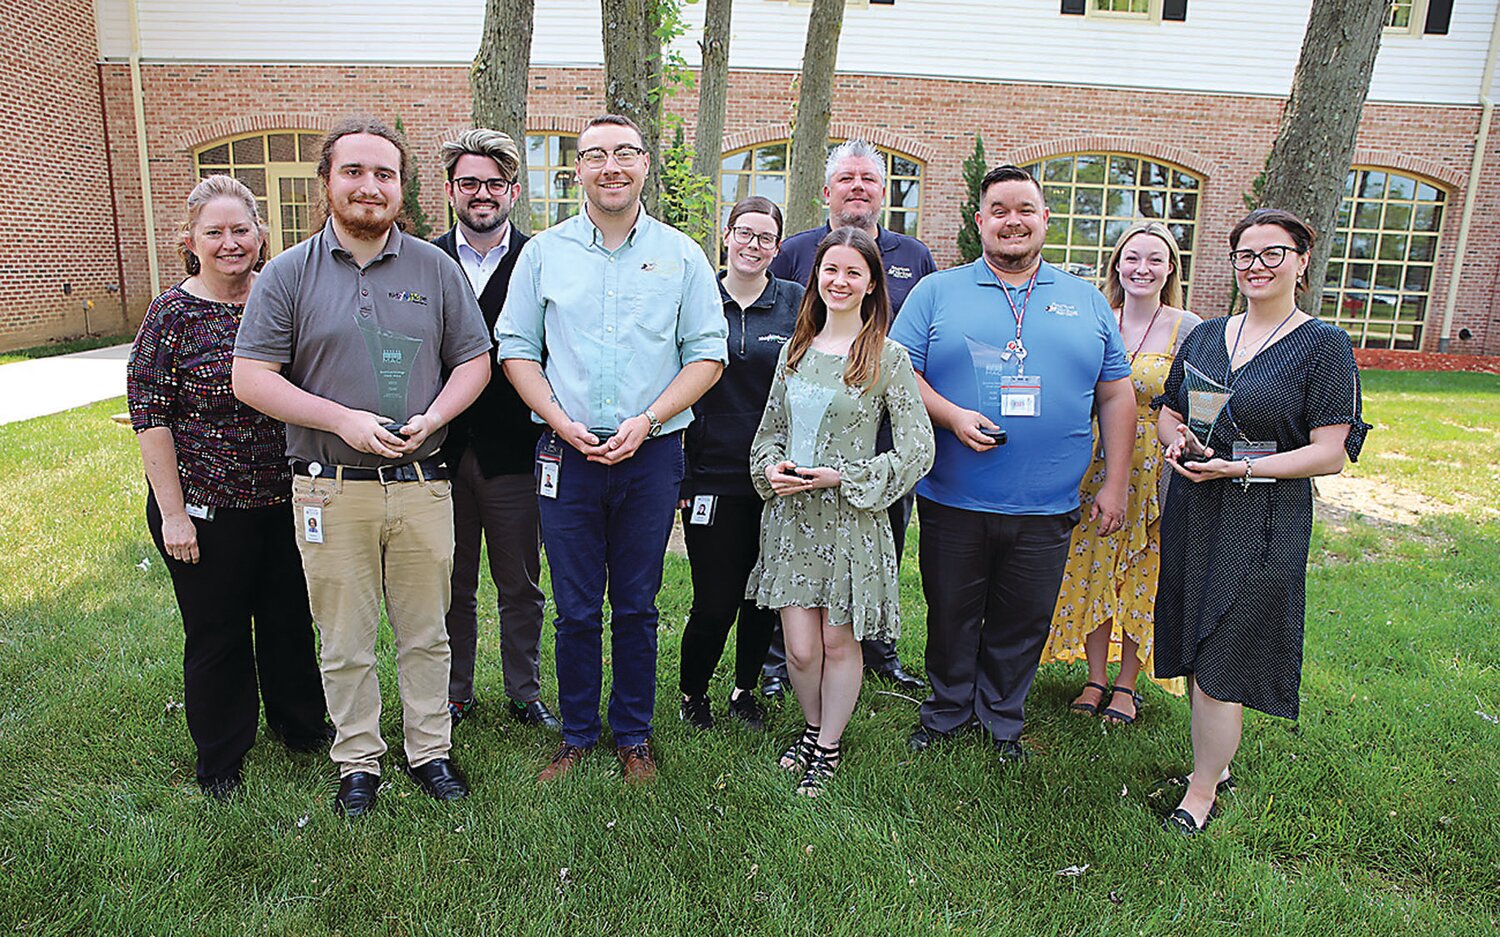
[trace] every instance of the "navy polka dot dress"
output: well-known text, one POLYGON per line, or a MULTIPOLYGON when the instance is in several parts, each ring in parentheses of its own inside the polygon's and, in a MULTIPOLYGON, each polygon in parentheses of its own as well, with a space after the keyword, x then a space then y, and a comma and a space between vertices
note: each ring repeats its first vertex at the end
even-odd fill
MULTIPOLYGON (((1173 474, 1161 521, 1161 570, 1155 610, 1156 677, 1194 676, 1207 695, 1285 718, 1297 718, 1303 642, 1306 567, 1312 523, 1311 480, 1291 479, 1249 485, 1248 491, 1231 479, 1195 483, 1173 474)), ((1236 438, 1276 442, 1279 453, 1308 445, 1312 428, 1343 423, 1352 426, 1345 447, 1351 460, 1357 459, 1369 427, 1363 422, 1359 378, 1349 338, 1341 328, 1312 318, 1256 355, 1237 372, 1230 372, 1225 336, 1228 317, 1207 321, 1188 336, 1170 371, 1163 394, 1154 401, 1184 415, 1189 411, 1183 383, 1184 362, 1234 389, 1228 413, 1222 416, 1207 444, 1227 457, 1236 438)))

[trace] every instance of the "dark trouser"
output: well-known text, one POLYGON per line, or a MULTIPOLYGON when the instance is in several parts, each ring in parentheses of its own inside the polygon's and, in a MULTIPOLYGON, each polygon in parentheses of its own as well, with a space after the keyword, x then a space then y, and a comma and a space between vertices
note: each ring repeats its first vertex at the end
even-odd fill
MULTIPOLYGON (((870 670, 884 672, 899 664, 895 642, 875 639, 865 639, 861 644, 864 666, 870 670)), ((911 492, 890 506, 888 514, 896 551, 898 575, 906 537, 906 531, 912 512, 915 496, 911 492)), ((783 635, 778 618, 774 624, 771 641, 763 668, 764 674, 784 681, 788 679, 783 635)))
MULTIPOLYGON (((655 685, 658 610, 654 602, 661 585, 665 551, 684 468, 681 433, 646 440, 632 457, 611 467, 590 461, 563 442, 556 498, 539 498, 542 529, 556 605, 556 658, 560 713, 566 742, 587 748, 597 743, 601 730, 599 707, 602 679, 602 603, 607 583, 611 608, 612 682, 608 718, 616 746, 640 744, 651 736, 655 685)), ((549 432, 539 443, 539 450, 553 438, 549 432)))
POLYGON ((926 664, 932 691, 920 710, 921 723, 929 729, 948 734, 976 721, 997 740, 1013 740, 1021 737, 1025 699, 1034 679, 1051 620, 1066 562, 1071 531, 1079 517, 1077 510, 1063 515, 1005 515, 951 508, 923 498, 918 500, 922 527, 919 557, 927 614, 926 664))
POLYGON ((477 634, 477 593, 482 538, 488 549, 489 572, 497 588, 504 688, 508 698, 525 704, 540 698, 539 661, 545 597, 538 584, 540 577, 540 528, 535 476, 528 474, 507 474, 485 479, 473 451, 468 450, 453 469, 452 487, 455 545, 451 604, 445 620, 452 656, 448 698, 459 702, 473 698, 477 634))
POLYGON ((196 776, 204 784, 237 776, 243 759, 255 741, 262 698, 269 728, 292 744, 315 744, 325 733, 326 708, 316 652, 307 590, 289 509, 285 503, 254 509, 218 508, 212 521, 194 519, 201 561, 190 565, 168 557, 163 546, 161 513, 153 495, 148 495, 146 512, 149 530, 171 576, 184 627, 184 703, 188 728, 198 752, 196 776))
POLYGON ((778 617, 773 610, 758 608, 753 600, 745 599, 747 580, 758 556, 763 500, 753 496, 718 496, 712 525, 688 524, 689 510, 683 511, 684 535, 690 561, 694 594, 691 612, 683 635, 681 647, 680 689, 685 695, 706 695, 712 673, 724 650, 728 633, 738 614, 739 626, 736 641, 735 686, 744 689, 754 689, 778 617))

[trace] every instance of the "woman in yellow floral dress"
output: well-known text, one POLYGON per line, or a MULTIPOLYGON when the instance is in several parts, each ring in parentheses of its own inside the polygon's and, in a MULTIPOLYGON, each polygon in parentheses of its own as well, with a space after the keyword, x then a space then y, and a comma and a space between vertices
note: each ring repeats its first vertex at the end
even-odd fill
MULTIPOLYGON (((1138 416, 1125 522, 1119 531, 1101 538, 1096 525, 1084 520, 1073 531, 1069 557, 1042 662, 1086 659, 1090 676, 1069 708, 1120 723, 1134 722, 1141 700, 1135 686, 1142 667, 1152 674, 1153 616, 1159 568, 1159 487, 1164 463, 1149 402, 1160 393, 1173 358, 1185 335, 1202 320, 1182 308, 1181 261, 1174 235, 1161 222, 1141 222, 1123 233, 1110 256, 1105 293, 1119 320, 1125 347, 1130 353, 1138 416), (1107 663, 1120 661, 1119 674, 1113 685, 1108 682, 1107 663)), ((1079 489, 1085 517, 1104 480, 1104 460, 1096 445, 1096 456, 1079 489)), ((1181 695, 1181 679, 1158 681, 1169 691, 1181 695)))

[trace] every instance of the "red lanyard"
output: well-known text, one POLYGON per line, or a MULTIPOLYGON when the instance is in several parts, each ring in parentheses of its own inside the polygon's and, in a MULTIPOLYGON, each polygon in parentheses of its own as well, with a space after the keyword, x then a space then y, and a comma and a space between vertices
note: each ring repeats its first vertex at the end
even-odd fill
MULTIPOLYGON (((1153 327, 1163 308, 1163 304, 1159 302, 1158 306, 1153 314, 1143 335, 1134 352, 1129 355, 1129 363, 1133 367, 1134 362, 1141 351, 1153 327)), ((1119 317, 1119 327, 1123 337, 1123 322, 1124 312, 1123 305, 1119 317)))
POLYGON ((1016 323, 1015 338, 1006 345, 1007 351, 1016 355, 1020 359, 1020 365, 1024 369, 1024 360, 1027 354, 1022 338, 1022 330, 1027 308, 1040 271, 1040 263, 1028 281, 1022 303, 1018 310, 1004 282, 991 270, 1010 308, 1016 323))

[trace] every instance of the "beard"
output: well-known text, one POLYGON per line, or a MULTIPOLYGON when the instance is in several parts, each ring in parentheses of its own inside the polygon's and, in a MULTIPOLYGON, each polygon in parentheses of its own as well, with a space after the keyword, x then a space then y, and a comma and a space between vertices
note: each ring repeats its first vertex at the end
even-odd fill
POLYGON ((387 233, 394 224, 400 212, 400 206, 387 203, 355 202, 346 200, 342 203, 332 205, 332 214, 341 226, 351 235, 362 240, 373 240, 387 233), (369 209, 374 209, 373 215, 369 209))
POLYGON ((865 228, 877 225, 880 214, 880 209, 872 204, 868 209, 842 210, 830 213, 831 228, 849 227, 865 228))
POLYGON ((508 221, 511 209, 508 205, 502 209, 498 202, 487 203, 495 206, 495 211, 486 219, 476 218, 471 209, 475 206, 472 201, 462 209, 455 209, 455 214, 460 222, 470 230, 482 234, 491 232, 499 228, 508 221))

